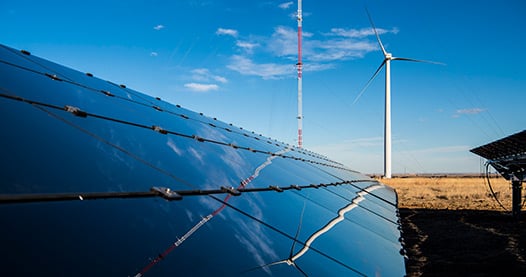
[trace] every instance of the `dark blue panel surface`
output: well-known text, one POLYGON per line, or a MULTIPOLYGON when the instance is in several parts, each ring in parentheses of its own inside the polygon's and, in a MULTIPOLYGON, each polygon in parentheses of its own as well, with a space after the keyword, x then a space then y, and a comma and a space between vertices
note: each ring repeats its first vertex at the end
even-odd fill
POLYGON ((393 189, 321 155, 280 142, 93 76, 76 71, 6 46, 0 46, 0 117, 3 129, 0 139, 0 222, 0 276, 405 276, 405 267, 397 209, 397 195, 393 189))

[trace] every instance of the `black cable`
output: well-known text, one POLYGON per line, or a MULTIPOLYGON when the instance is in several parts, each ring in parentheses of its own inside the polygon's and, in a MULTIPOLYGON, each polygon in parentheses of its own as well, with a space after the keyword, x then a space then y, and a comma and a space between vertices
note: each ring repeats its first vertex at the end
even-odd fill
MULTIPOLYGON (((81 192, 59 193, 41 193, 19 194, 0 194, 0 204, 24 203, 47 202, 81 200, 88 200, 109 199, 122 198, 126 199, 135 198, 141 198, 162 197, 168 200, 181 200, 185 196, 203 196, 219 194, 230 194, 234 196, 238 196, 244 193, 269 192, 273 191, 280 192, 291 190, 298 190, 314 188, 321 186, 326 187, 333 186, 337 186, 345 184, 349 185, 355 182, 366 182, 363 180, 351 180, 343 183, 331 183, 316 185, 291 185, 282 187, 269 185, 268 187, 248 188, 242 188, 236 189, 232 187, 225 187, 223 186, 218 189, 198 190, 200 189, 186 190, 173 190, 169 188, 159 187, 153 187, 148 191, 124 192, 81 192)), ((306 198, 308 200, 316 204, 313 200, 306 198)))
POLYGON ((44 194, 40 193, 26 194, 18 194, 0 195, 0 204, 26 203, 43 202, 69 201, 72 200, 91 200, 108 199, 123 198, 127 199, 134 198, 141 198, 162 197, 168 200, 179 200, 183 197, 177 193, 165 188, 152 187, 150 191, 140 192, 97 192, 75 193, 52 193, 44 194))
POLYGON ((490 182, 489 171, 489 167, 490 163, 488 162, 486 162, 486 177, 487 183, 488 185, 490 190, 493 197, 502 208, 503 210, 508 211, 504 206, 498 199, 492 187, 490 182))

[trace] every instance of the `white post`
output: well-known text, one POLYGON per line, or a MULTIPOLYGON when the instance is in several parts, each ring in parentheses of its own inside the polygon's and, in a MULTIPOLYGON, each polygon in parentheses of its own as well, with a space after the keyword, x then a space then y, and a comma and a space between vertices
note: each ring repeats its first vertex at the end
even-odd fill
POLYGON ((297 14, 298 30, 298 61, 297 65, 298 81, 298 117, 297 115, 298 123, 298 147, 301 148, 303 144, 302 139, 302 116, 303 118, 302 111, 302 58, 301 54, 302 46, 301 47, 302 41, 302 7, 301 0, 298 0, 298 10, 297 14))
POLYGON ((384 128, 385 126, 384 133, 384 178, 391 178, 391 106, 390 75, 390 68, 391 54, 386 54, 385 71, 386 69, 385 76, 385 123, 384 128))

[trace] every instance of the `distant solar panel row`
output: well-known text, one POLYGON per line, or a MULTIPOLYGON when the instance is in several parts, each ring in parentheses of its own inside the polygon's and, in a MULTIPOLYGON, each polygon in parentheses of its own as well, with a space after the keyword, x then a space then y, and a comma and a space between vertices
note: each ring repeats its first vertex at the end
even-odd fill
POLYGON ((262 136, 133 90, 39 58, 27 52, 0 45, 0 115, 3 131, 0 137, 0 169, 2 184, 0 188, 0 276, 7 276, 275 276, 405 276, 405 269, 396 192, 391 188, 318 154, 262 136))

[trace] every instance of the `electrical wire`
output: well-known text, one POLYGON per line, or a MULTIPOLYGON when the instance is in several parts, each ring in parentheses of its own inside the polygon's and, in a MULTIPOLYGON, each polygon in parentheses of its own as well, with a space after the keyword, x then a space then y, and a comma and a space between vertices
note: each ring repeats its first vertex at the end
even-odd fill
POLYGON ((504 206, 499 200, 491 185, 489 174, 489 167, 490 163, 488 162, 486 162, 486 177, 487 183, 493 197, 500 206, 504 211, 509 211, 504 206))

